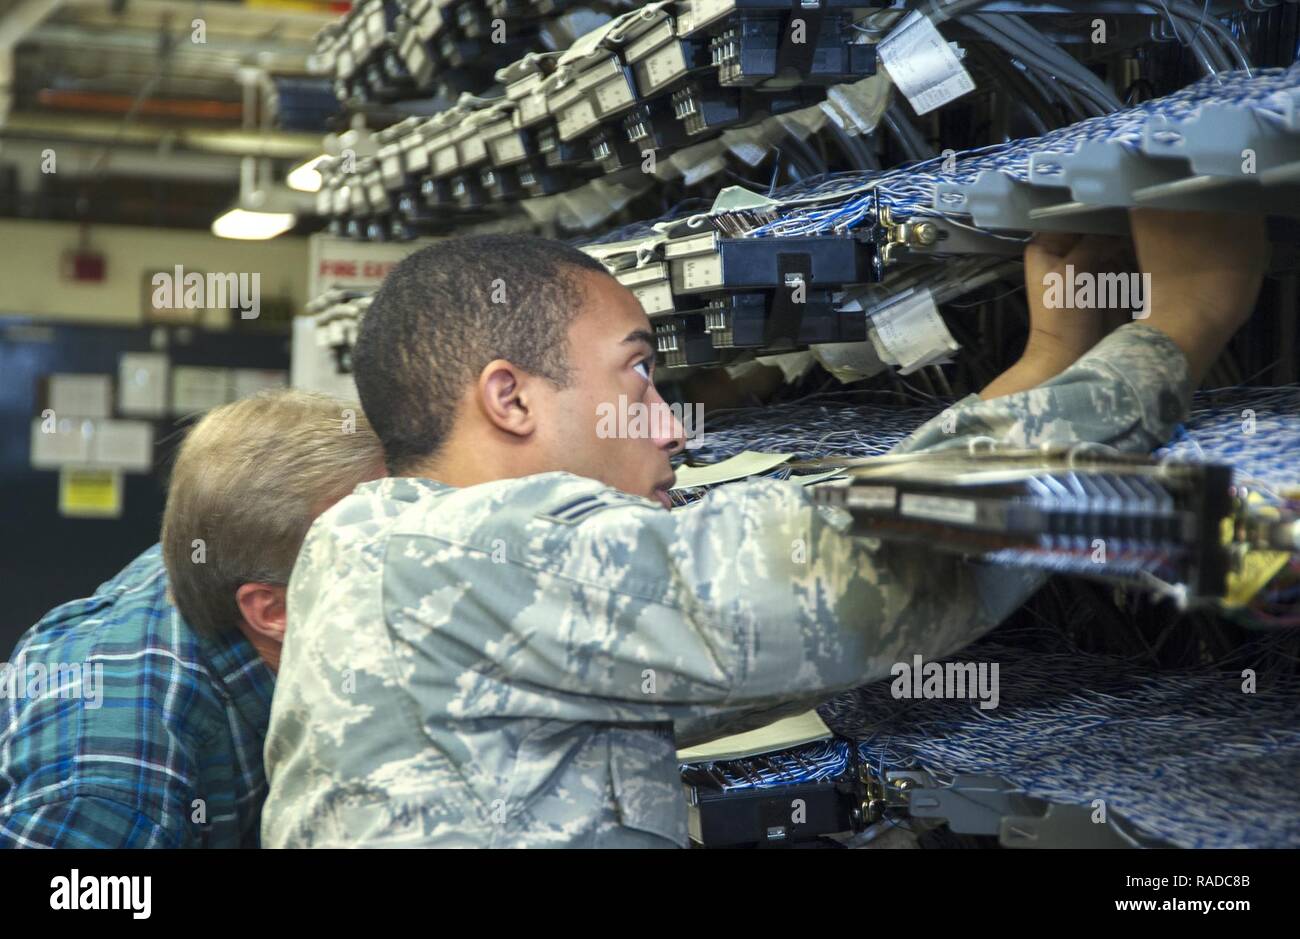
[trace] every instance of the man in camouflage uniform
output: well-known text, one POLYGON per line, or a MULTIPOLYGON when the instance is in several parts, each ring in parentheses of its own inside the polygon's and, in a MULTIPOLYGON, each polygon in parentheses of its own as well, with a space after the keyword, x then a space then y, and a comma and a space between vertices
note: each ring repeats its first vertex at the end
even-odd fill
MULTIPOLYGON (((446 241, 412 254, 389 275, 364 322, 354 357, 357 386, 395 478, 362 485, 317 521, 303 547, 290 584, 290 620, 265 756, 272 789, 262 817, 267 846, 686 846, 688 825, 674 750, 718 733, 753 727, 887 674, 895 662, 943 658, 985 633, 1024 600, 1039 578, 909 546, 872 543, 846 535, 842 517, 816 507, 797 483, 759 479, 722 487, 690 507, 665 511, 680 427, 661 437, 604 440, 597 431, 596 406, 622 396, 656 404, 650 325, 634 296, 582 255, 557 243, 507 236, 446 241)), ((1088 239, 1036 244, 1026 255, 1034 333, 1024 359, 979 397, 972 395, 917 431, 900 450, 963 446, 980 436, 1015 445, 1088 440, 1139 453, 1162 443, 1185 413, 1193 384, 1250 309, 1259 286, 1262 237, 1258 224, 1150 213, 1133 222, 1140 263, 1153 276, 1154 302, 1147 317, 1099 339, 1095 316, 1042 309, 1039 274, 1070 261, 1079 269, 1093 256, 1088 239)))

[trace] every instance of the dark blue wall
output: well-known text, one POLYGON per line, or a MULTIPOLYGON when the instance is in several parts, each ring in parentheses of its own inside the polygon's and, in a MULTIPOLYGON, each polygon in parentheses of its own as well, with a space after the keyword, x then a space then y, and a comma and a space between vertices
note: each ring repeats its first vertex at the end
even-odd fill
MULTIPOLYGON (((113 520, 62 518, 57 511, 58 472, 30 468, 30 421, 40 413, 38 397, 42 377, 57 372, 108 373, 116 380, 119 356, 124 352, 151 351, 152 328, 126 328, 38 322, 18 317, 0 317, 0 661, 6 661, 16 639, 49 609, 65 601, 86 596, 157 539, 165 495, 166 471, 184 423, 172 417, 155 421, 155 465, 153 474, 125 474, 123 516, 113 520)), ((289 336, 241 332, 213 332, 167 328, 166 348, 172 364, 237 368, 288 369, 289 336)))

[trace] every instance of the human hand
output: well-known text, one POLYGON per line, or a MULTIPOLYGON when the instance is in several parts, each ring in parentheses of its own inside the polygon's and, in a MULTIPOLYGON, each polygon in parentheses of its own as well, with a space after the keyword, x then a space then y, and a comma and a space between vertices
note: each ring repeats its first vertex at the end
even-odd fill
POLYGON ((1145 322, 1165 332, 1187 355, 1194 382, 1199 382, 1230 337, 1246 322, 1254 307, 1271 254, 1263 217, 1254 215, 1172 211, 1155 209, 1135 209, 1130 214, 1139 267, 1150 276, 1150 295, 1145 322))
POLYGON ((1071 306, 1069 300, 1075 291, 1067 285, 1080 275, 1090 275, 1096 284, 1099 275, 1133 270, 1132 245, 1125 239, 1105 236, 1062 233, 1039 233, 1027 247, 1024 258, 1030 329, 1023 360, 1054 376, 1088 351, 1115 326, 1127 317, 1127 311, 1099 306, 1071 306))
POLYGON ((988 399, 1032 388, 1054 377, 1088 351, 1119 322, 1128 318, 1128 311, 1070 305, 1069 300, 1074 291, 1061 288, 1080 274, 1090 275, 1096 280, 1099 274, 1131 270, 1134 266, 1129 242, 1121 238, 1063 233, 1039 233, 1026 248, 1024 258, 1026 291, 1029 314, 1029 332, 1024 351, 1016 363, 981 391, 981 396, 988 399))

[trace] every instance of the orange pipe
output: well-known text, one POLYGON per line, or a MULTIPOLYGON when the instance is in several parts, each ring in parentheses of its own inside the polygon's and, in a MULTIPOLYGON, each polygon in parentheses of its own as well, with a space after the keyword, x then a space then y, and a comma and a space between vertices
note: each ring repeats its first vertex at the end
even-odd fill
MULTIPOLYGON (((210 100, 151 98, 143 101, 136 113, 142 116, 240 122, 242 115, 242 104, 237 102, 223 102, 210 100)), ((105 113, 124 114, 131 110, 134 100, 131 96, 108 93, 43 89, 36 94, 37 103, 44 107, 61 110, 73 110, 105 113)))

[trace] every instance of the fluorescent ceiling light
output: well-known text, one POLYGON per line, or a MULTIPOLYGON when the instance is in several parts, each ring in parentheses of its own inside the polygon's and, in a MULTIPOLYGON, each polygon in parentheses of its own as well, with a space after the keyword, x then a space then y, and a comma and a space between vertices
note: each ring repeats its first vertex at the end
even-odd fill
POLYGON ((218 237, 247 240, 264 240, 276 237, 294 226, 297 219, 294 213, 257 212, 238 208, 233 208, 213 220, 211 232, 218 237))
POLYGON ((317 169, 318 165, 328 158, 324 153, 302 163, 292 169, 288 174, 285 181, 288 186, 297 191, 313 193, 318 192, 322 184, 322 178, 317 169))

